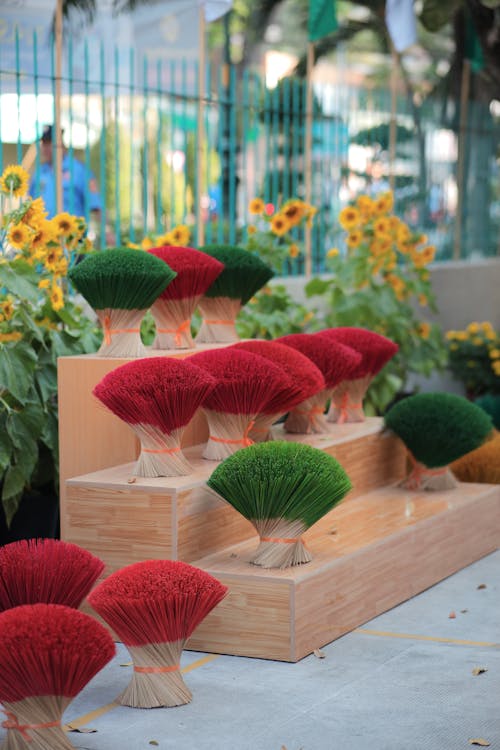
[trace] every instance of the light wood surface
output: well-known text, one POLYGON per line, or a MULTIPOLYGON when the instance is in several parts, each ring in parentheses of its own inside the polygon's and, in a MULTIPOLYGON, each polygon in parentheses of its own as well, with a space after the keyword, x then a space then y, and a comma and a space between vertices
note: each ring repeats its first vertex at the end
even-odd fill
POLYGON ((410 493, 394 487, 379 489, 337 507, 325 522, 319 522, 304 536, 314 557, 312 563, 285 570, 264 570, 248 563, 257 543, 254 539, 193 562, 230 587, 230 594, 200 626, 190 640, 189 647, 198 650, 291 661, 296 661, 320 647, 418 593, 497 548, 500 543, 500 487, 468 484, 451 491, 436 493, 410 493), (289 639, 284 641, 282 624, 288 619, 290 626, 289 639), (273 638, 275 626, 281 635, 278 643, 273 638))

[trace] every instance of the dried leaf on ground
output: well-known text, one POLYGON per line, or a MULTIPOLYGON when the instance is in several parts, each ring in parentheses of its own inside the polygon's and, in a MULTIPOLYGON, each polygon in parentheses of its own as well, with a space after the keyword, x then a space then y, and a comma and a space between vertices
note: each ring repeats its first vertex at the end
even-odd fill
POLYGON ((155 746, 159 746, 159 745, 158 741, 154 740, 150 740, 149 743, 149 745, 155 746))
POLYGON ((326 654, 322 651, 319 649, 315 649, 313 652, 314 656, 320 659, 322 659, 326 658, 326 654))
POLYGON ((482 738, 474 738, 468 740, 469 744, 479 746, 488 747, 490 746, 490 742, 482 738))
POLYGON ((479 675, 488 671, 488 669, 483 667, 477 667, 472 670, 472 674, 475 676, 479 675))
POLYGON ((483 583, 483 584, 478 585, 477 588, 479 590, 488 588, 487 587, 487 585, 483 583))
POLYGON ((450 618, 448 619, 455 619, 456 617, 456 613, 453 611, 451 611, 448 617, 450 618))
POLYGON ((97 733, 97 729, 92 728, 80 727, 74 727, 70 724, 68 724, 67 727, 68 732, 85 733, 85 734, 90 733, 97 733))

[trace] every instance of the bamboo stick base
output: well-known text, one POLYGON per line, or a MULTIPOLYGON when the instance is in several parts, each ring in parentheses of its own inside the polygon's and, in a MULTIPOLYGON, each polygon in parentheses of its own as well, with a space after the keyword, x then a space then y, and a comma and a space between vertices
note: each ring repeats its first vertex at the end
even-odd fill
POLYGON ((207 571, 229 587, 229 595, 200 625, 186 646, 193 650, 280 660, 294 662, 498 548, 500 544, 500 486, 461 483, 457 489, 433 493, 406 491, 396 487, 383 488, 341 504, 303 535, 313 557, 309 564, 281 570, 267 570, 250 564, 258 544, 258 537, 197 560, 193 564, 207 571))

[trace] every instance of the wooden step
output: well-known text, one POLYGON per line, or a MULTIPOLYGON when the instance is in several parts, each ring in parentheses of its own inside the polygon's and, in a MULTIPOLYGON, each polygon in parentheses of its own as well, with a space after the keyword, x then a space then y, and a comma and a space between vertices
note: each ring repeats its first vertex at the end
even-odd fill
POLYGON ((194 561, 193 564, 208 571, 229 587, 229 596, 201 623, 188 643, 193 650, 272 659, 294 662, 498 548, 500 544, 500 486, 461 484, 457 489, 441 492, 411 492, 394 487, 380 488, 370 493, 344 502, 303 536, 314 558, 309 564, 283 570, 266 570, 250 564, 249 560, 258 543, 257 537, 194 561))
MULTIPOLYGON (((145 559, 159 558, 180 559, 188 562, 252 537, 254 533, 253 527, 236 511, 206 487, 206 481, 218 463, 202 459, 203 444, 185 449, 185 453, 195 470, 191 476, 171 478, 137 478, 130 484, 134 464, 130 463, 100 470, 67 480, 61 538, 86 548, 105 562, 108 573, 125 565, 145 559)), ((404 449, 398 439, 381 432, 381 419, 373 418, 364 423, 334 426, 330 435, 292 436, 278 431, 278 437, 312 445, 333 455, 340 461, 351 478, 353 485, 348 501, 372 488, 386 484, 403 476, 405 468, 404 449)))

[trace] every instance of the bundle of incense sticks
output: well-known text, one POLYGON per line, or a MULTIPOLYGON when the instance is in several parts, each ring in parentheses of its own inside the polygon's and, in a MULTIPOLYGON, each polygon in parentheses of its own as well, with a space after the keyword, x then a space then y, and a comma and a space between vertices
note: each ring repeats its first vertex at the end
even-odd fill
POLYGON ((192 348, 194 344, 191 334, 191 319, 201 297, 214 282, 224 269, 224 265, 215 258, 192 248, 183 247, 164 246, 150 249, 148 252, 164 261, 178 276, 169 284, 152 305, 151 310, 156 326, 156 337, 152 348, 166 350, 192 348))
POLYGON ((294 334, 278 338, 277 341, 298 350, 310 359, 316 365, 323 375, 325 383, 325 389, 306 399, 289 413, 285 426, 286 431, 293 433, 305 434, 314 433, 325 433, 329 431, 325 415, 326 406, 333 389, 346 379, 359 364, 361 356, 352 349, 319 334, 294 334))
POLYGON ((252 444, 250 433, 259 414, 265 413, 269 404, 276 404, 279 399, 286 399, 293 384, 283 369, 263 357, 233 347, 197 353, 188 358, 189 362, 202 368, 211 374, 216 381, 216 386, 203 403, 203 410, 207 418, 209 429, 209 436, 203 457, 210 460, 221 460, 238 450, 252 444))
POLYGON ((113 573, 92 592, 88 600, 97 613, 108 623, 127 647, 133 659, 134 671, 130 684, 116 700, 123 705, 144 708, 152 708, 162 706, 178 706, 189 702, 192 696, 181 675, 180 666, 181 654, 187 640, 199 624, 208 614, 227 594, 227 588, 206 572, 180 561, 152 560, 133 564, 113 573))
POLYGON ((350 481, 340 464, 332 457, 320 450, 309 446, 290 442, 276 441, 257 444, 226 459, 211 475, 208 485, 254 525, 260 537, 260 543, 252 559, 252 563, 268 568, 282 568, 309 562, 313 557, 301 538, 302 534, 341 501, 351 487, 350 481))
POLYGON ((282 368, 290 378, 291 384, 288 398, 285 393, 285 401, 272 402, 267 406, 266 411, 258 415, 249 436, 256 442, 263 442, 274 438, 271 429, 274 422, 299 404, 314 396, 325 388, 325 381, 321 372, 310 359, 291 347, 279 343, 275 341, 253 340, 236 343, 233 348, 244 350, 261 356, 282 368))
POLYGON ((141 452, 135 471, 136 475, 148 477, 186 475, 192 473, 192 468, 182 452, 180 443, 184 429, 198 408, 216 387, 216 382, 207 371, 196 366, 189 361, 166 357, 152 357, 127 363, 110 372, 94 387, 93 394, 114 414, 131 426, 141 442, 141 452))
POLYGON ((202 315, 202 324, 195 339, 197 343, 232 343, 239 340, 235 325, 236 318, 241 309, 274 275, 273 270, 253 254, 239 247, 228 245, 208 245, 199 249, 224 264, 224 269, 202 296, 199 302, 199 309, 202 315))
POLYGON ((327 417, 329 422, 335 422, 339 424, 346 422, 361 422, 365 420, 363 408, 363 400, 372 380, 398 351, 399 346, 386 337, 366 329, 351 327, 339 327, 323 330, 320 335, 326 336, 337 342, 349 346, 361 354, 361 360, 357 368, 333 390, 330 409, 327 417))
POLYGON ((145 356, 146 350, 142 343, 140 333, 140 324, 147 310, 176 275, 163 261, 145 252, 122 248, 116 248, 89 254, 84 260, 69 271, 68 277, 72 283, 94 309, 102 326, 104 338, 97 355, 112 357, 136 357, 145 356))
POLYGON ((478 448, 464 455, 450 464, 450 468, 455 477, 462 482, 496 484, 500 484, 500 433, 495 433, 494 437, 483 444, 478 448))
POLYGON ((436 490, 451 489, 457 486, 456 480, 449 468, 449 464, 478 447, 490 437, 493 427, 491 418, 481 409, 462 397, 447 393, 423 393, 406 398, 396 404, 384 417, 386 427, 398 436, 406 446, 412 470, 402 484, 406 489, 423 490, 436 490))

